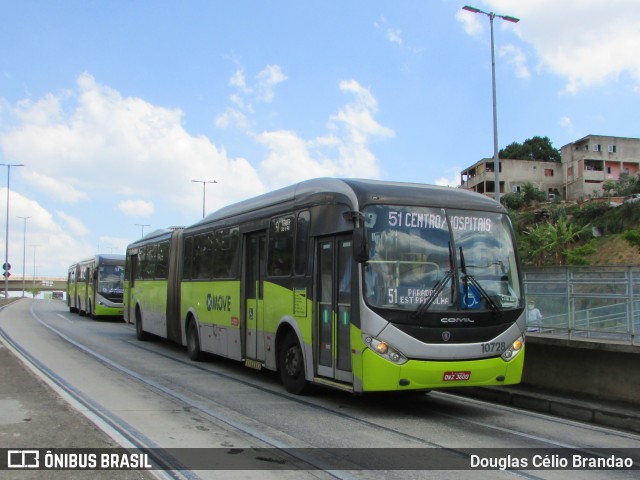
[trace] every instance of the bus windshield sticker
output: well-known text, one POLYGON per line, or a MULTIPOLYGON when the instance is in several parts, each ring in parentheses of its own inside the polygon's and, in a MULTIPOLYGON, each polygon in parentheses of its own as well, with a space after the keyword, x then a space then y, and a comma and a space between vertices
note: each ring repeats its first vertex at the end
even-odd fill
POLYGON ((438 305, 450 305, 451 301, 450 297, 442 292, 438 292, 432 289, 425 289, 400 286, 396 288, 388 288, 388 304, 407 305, 418 305, 427 302, 435 293, 436 296, 432 303, 438 305))
POLYGON ((307 288, 293 288, 294 310, 294 316, 299 317, 307 317, 307 288))

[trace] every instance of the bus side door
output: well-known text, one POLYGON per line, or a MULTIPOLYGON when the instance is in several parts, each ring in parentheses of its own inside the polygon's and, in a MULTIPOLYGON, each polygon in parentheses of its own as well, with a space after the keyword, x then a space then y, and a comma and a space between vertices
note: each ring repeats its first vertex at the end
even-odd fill
POLYGON ((341 381, 352 382, 353 378, 351 363, 350 334, 351 294, 354 268, 353 261, 352 240, 350 236, 336 236, 319 239, 318 248, 317 289, 318 295, 315 335, 316 369, 318 375, 341 381))
POLYGON ((244 312, 243 325, 245 333, 245 357, 251 359, 264 360, 265 356, 264 347, 264 289, 263 285, 266 269, 266 232, 260 232, 247 235, 245 243, 245 257, 243 290, 244 312))

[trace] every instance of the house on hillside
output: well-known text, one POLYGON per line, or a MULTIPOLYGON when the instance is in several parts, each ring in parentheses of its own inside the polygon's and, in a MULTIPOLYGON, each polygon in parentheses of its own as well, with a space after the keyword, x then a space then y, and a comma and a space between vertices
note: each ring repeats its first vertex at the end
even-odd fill
POLYGON ((563 198, 580 201, 595 196, 601 196, 603 183, 607 180, 619 180, 620 174, 626 173, 634 177, 640 170, 640 139, 594 135, 589 135, 577 141, 564 146, 561 149, 563 172, 565 183, 563 198))
MULTIPOLYGON (((581 139, 561 147, 561 163, 528 160, 500 159, 500 193, 518 192, 525 183, 531 183, 546 194, 560 194, 560 198, 566 200, 580 201, 601 195, 603 183, 607 180, 618 180, 622 172, 634 176, 640 172, 640 138, 631 138, 595 135, 589 135, 581 139)), ((494 158, 481 160, 461 172, 461 188, 495 197, 495 173, 494 158)))
MULTIPOLYGON (((548 194, 560 194, 564 185, 562 164, 554 162, 507 159, 500 159, 500 193, 519 192, 524 184, 531 183, 548 194)), ((465 169, 461 173, 461 188, 470 190, 490 196, 495 197, 495 173, 494 158, 484 159, 465 169)))

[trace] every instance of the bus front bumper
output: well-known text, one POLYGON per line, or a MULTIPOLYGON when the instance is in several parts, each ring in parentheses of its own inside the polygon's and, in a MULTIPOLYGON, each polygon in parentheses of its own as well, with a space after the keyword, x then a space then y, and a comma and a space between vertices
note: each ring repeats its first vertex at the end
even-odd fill
POLYGON ((413 390, 471 386, 492 386, 516 384, 521 381, 524 361, 525 346, 509 363, 499 357, 495 358, 455 361, 444 361, 410 360, 402 365, 395 364, 379 356, 369 349, 363 350, 362 367, 362 391, 390 391, 413 390))

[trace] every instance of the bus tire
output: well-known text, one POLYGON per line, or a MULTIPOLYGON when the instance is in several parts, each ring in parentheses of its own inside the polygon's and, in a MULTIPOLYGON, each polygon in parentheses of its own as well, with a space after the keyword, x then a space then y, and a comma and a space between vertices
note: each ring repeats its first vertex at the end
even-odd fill
POLYGON ((136 308, 135 324, 136 332, 136 336, 137 340, 142 341, 144 341, 148 339, 148 334, 143 329, 143 323, 140 310, 139 308, 136 308))
POLYGON ((198 331, 196 323, 194 319, 191 319, 187 326, 187 330, 186 334, 187 338, 187 352, 190 359, 194 361, 202 361, 202 354, 200 346, 198 331))
POLYGON ((279 371, 281 380, 286 390, 291 394, 301 395, 307 392, 309 386, 305 376, 304 360, 302 351, 296 335, 294 331, 289 331, 284 338, 279 353, 279 371))

